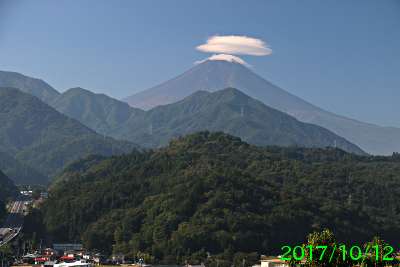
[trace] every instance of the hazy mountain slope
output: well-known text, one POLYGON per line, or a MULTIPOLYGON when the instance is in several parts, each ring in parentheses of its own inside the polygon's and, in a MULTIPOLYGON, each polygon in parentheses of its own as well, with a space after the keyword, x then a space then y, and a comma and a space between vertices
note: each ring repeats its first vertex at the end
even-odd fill
POLYGON ((111 136, 128 140, 155 148, 167 145, 169 140, 180 135, 186 135, 201 130, 223 131, 241 138, 246 142, 258 145, 278 145, 282 146, 295 145, 307 147, 317 146, 319 147, 334 146, 336 140, 336 145, 346 150, 360 154, 365 153, 360 149, 346 140, 319 126, 300 122, 293 117, 265 105, 259 101, 253 99, 236 89, 228 88, 211 94, 205 91, 197 91, 185 99, 169 105, 158 106, 130 120, 120 127, 111 132, 111 136), (150 135, 150 124, 152 132, 150 135))
POLYGON ((72 88, 60 95, 49 104, 63 114, 76 119, 97 132, 101 134, 109 132, 112 129, 126 122, 131 116, 135 116, 144 112, 139 109, 131 107, 128 104, 109 97, 103 94, 95 94, 87 90, 80 88, 72 88))
POLYGON ((36 169, 32 167, 1 151, 0 152, 0 169, 16 184, 31 184, 33 180, 38 184, 43 184, 43 185, 48 183, 48 177, 47 177, 36 169))
MULTIPOLYGON (((34 96, 14 88, 0 88, 0 149, 11 155, 15 155, 15 158, 44 174, 48 180, 53 180, 61 169, 69 163, 87 155, 91 153, 99 153, 108 155, 117 154, 129 152, 135 145, 129 142, 116 140, 109 138, 106 139, 75 119, 67 117, 34 96)), ((36 179, 39 177, 32 176, 30 183, 43 183, 42 179, 36 179)))
POLYGON ((0 146, 6 152, 12 155, 27 148, 35 143, 47 141, 55 138, 67 136, 76 137, 86 135, 97 135, 95 132, 76 120, 68 117, 60 113, 37 98, 29 94, 14 88, 0 88, 0 146))
POLYGON ((39 79, 29 77, 16 72, 0 71, 0 87, 9 87, 16 88, 24 92, 28 93, 37 97, 45 103, 49 103, 57 97, 60 93, 48 84, 45 82, 39 79))
POLYGON ((277 87, 251 71, 244 66, 238 63, 219 60, 208 60, 198 65, 186 72, 166 82, 123 99, 132 106, 147 110, 158 105, 163 105, 172 103, 183 99, 198 90, 204 90, 212 92, 229 87, 236 88, 253 98, 262 102, 268 106, 289 114, 304 122, 309 122, 322 126, 343 137, 357 145, 368 153, 375 154, 387 155, 391 154, 395 151, 400 151, 400 129, 392 127, 381 127, 376 125, 368 124, 336 115, 315 106, 277 87))

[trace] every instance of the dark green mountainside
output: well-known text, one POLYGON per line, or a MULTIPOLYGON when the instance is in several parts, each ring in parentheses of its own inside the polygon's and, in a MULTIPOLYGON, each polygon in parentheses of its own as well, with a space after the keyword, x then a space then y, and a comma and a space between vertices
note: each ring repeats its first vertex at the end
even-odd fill
MULTIPOLYGON (((10 178, 5 175, 0 169, 0 202, 5 200, 10 197, 14 197, 18 195, 19 194, 18 189, 10 178)), ((2 203, 0 203, 0 216, 1 214, 1 207, 2 203)), ((1 215, 0 217, 1 219, 1 215)))
POLYGON ((126 122, 131 117, 137 116, 139 114, 144 113, 144 111, 129 106, 128 104, 109 97, 103 94, 95 94, 87 90, 80 88, 72 88, 60 95, 49 104, 60 112, 83 123, 100 134, 107 133, 112 129, 126 122))
POLYGON ((39 79, 29 77, 16 72, 0 71, 0 87, 5 87, 16 88, 22 91, 30 94, 35 96, 44 102, 48 104, 57 97, 57 96, 61 94, 48 84, 45 82, 39 79))
POLYGON ((33 180, 36 184, 40 184, 44 185, 48 183, 48 179, 45 175, 34 168, 26 164, 21 162, 15 158, 4 152, 0 150, 0 169, 5 173, 7 173, 7 176, 18 184, 31 184, 33 180))
POLYGON ((201 130, 223 131, 241 138, 246 142, 257 145, 271 145, 288 146, 295 145, 307 147, 318 146, 316 147, 336 146, 350 152, 361 154, 365 153, 352 143, 322 127, 316 125, 300 122, 293 117, 265 105, 261 102, 255 100, 234 88, 229 88, 212 93, 204 91, 197 91, 185 99, 172 104, 156 107, 140 115, 133 117, 124 124, 114 129, 110 134, 113 138, 123 139, 138 143, 148 147, 158 148, 167 145, 169 140, 180 135, 186 135, 201 130))
MULTIPOLYGON (((120 141, 109 138, 105 138, 81 123, 75 119, 66 116, 60 113, 53 108, 31 95, 14 88, 0 88, 0 150, 12 156, 20 162, 26 164, 43 174, 49 181, 54 179, 62 169, 67 164, 91 153, 98 153, 108 155, 124 153, 129 152, 135 145, 126 141, 120 141)), ((43 184, 43 179, 37 175, 27 179, 27 176, 19 177, 13 177, 14 183, 24 183, 28 184, 39 183, 43 184)), ((6 168, 7 172, 15 172, 15 168, 6 168)), ((18 163, 7 163, 8 167, 18 163)))
POLYGON ((259 147, 242 142, 239 138, 220 132, 211 133, 206 131, 171 140, 168 147, 142 153, 136 150, 131 153, 109 158, 80 175, 83 165, 93 160, 88 159, 70 166, 69 172, 76 173, 69 183, 53 189, 51 197, 40 206, 48 232, 63 240, 80 239, 87 250, 97 250, 110 253, 111 244, 115 244, 114 252, 128 253, 135 250, 149 253, 148 263, 167 263, 169 259, 178 264, 187 259, 205 260, 207 251, 213 254, 221 253, 230 257, 236 252, 267 254, 281 254, 282 246, 294 247, 306 242, 305 238, 308 233, 326 228, 334 232, 337 240, 349 246, 360 245, 378 235, 399 250, 398 241, 400 237, 400 205, 398 201, 400 190, 400 158, 398 153, 388 157, 367 157, 345 152, 338 148, 259 147))
POLYGON ((47 187, 51 189, 67 183, 75 181, 79 175, 84 173, 94 166, 99 164, 110 157, 106 157, 108 156, 97 154, 90 154, 85 157, 79 159, 67 165, 60 173, 59 177, 50 183, 47 187))

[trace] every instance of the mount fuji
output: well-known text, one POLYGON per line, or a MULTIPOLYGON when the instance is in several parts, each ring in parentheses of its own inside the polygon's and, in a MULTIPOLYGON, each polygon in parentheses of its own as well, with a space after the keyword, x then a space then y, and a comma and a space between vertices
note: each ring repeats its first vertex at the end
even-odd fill
POLYGON ((334 114, 307 102, 294 95, 287 92, 264 79, 253 72, 238 62, 222 60, 206 60, 184 73, 166 82, 123 99, 121 100, 134 107, 148 110, 159 105, 164 105, 176 102, 183 99, 197 91, 204 90, 209 92, 213 92, 230 87, 235 88, 241 91, 251 97, 262 102, 266 105, 291 115, 303 122, 313 123, 326 128, 350 141, 358 146, 368 153, 376 155, 389 155, 400 150, 400 129, 393 127, 383 127, 358 121, 334 114))

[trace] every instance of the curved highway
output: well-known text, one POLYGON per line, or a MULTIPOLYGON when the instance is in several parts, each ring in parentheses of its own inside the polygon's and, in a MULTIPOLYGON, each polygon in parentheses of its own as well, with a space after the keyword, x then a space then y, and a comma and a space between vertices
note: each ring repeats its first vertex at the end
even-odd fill
POLYGON ((0 229, 0 246, 1 246, 12 240, 16 236, 18 235, 23 225, 24 217, 26 214, 27 209, 26 205, 31 201, 31 195, 22 195, 17 198, 12 207, 10 213, 9 211, 8 216, 3 224, 0 229))

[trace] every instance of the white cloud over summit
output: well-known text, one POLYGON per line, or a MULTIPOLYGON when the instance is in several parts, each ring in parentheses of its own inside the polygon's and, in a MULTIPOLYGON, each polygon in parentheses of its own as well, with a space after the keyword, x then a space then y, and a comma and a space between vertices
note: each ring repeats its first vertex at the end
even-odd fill
POLYGON ((206 44, 204 44, 196 47, 196 49, 205 52, 217 53, 230 54, 234 54, 251 55, 262 56, 267 55, 272 53, 272 51, 262 40, 248 37, 244 36, 215 36, 207 38, 206 44))
POLYGON ((216 55, 215 54, 210 57, 205 59, 204 60, 195 62, 195 64, 199 64, 207 60, 225 60, 231 62, 233 62, 234 61, 246 66, 247 67, 251 67, 251 65, 250 65, 243 60, 238 57, 231 55, 224 54, 220 54, 216 55))

